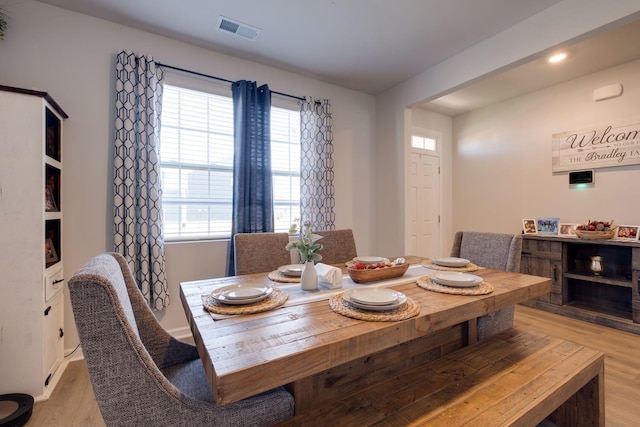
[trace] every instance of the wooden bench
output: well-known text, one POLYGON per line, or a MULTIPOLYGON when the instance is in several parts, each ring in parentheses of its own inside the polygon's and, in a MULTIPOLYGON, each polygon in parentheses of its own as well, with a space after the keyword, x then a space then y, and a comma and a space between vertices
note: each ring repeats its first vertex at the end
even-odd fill
POLYGON ((424 425, 435 426, 534 426, 545 420, 559 426, 604 426, 604 353, 552 337, 522 332, 515 327, 412 369, 325 407, 312 409, 285 422, 281 426, 408 426, 424 425))

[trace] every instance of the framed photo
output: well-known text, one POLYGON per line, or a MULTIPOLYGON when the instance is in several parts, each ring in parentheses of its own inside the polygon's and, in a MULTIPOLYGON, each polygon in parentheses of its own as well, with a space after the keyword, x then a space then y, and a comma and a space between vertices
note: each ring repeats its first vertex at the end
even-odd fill
POLYGON ((536 220, 532 219, 524 219, 522 220, 523 226, 523 230, 525 235, 537 234, 536 220))
POLYGON ((575 232, 576 228, 579 224, 575 223, 560 223, 559 230, 559 235, 563 237, 577 237, 575 232))
POLYGON ((45 211, 48 212, 54 212, 58 211, 58 208, 54 198, 52 188, 46 185, 45 190, 45 211))
POLYGON ((543 235, 558 235, 559 227, 559 218, 551 217, 544 217, 542 218, 537 218, 536 223, 538 234, 543 235))
POLYGON ((638 235, 640 226, 630 225, 619 225, 617 231, 617 235, 616 233, 615 239, 620 240, 638 240, 638 235))
POLYGON ((56 250, 55 246, 53 246, 53 240, 49 239, 48 239, 44 241, 44 255, 45 263, 47 264, 51 264, 55 262, 58 262, 58 254, 56 250))

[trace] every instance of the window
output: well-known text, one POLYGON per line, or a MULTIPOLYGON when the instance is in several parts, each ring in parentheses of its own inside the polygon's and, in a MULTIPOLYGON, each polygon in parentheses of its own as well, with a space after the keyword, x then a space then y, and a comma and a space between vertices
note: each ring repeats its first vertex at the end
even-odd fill
POLYGON ((426 150, 435 151, 437 147, 436 143, 436 139, 428 137, 416 135, 412 135, 411 140, 411 146, 414 148, 418 148, 426 150))
MULTIPOLYGON (((223 96, 165 84, 163 98, 160 154, 163 191, 163 205, 164 235, 167 240, 179 240, 230 237, 232 205, 233 134, 233 104, 230 96, 223 96)), ((300 184, 299 180, 300 138, 300 120, 298 111, 272 106, 271 116, 272 164, 274 199, 275 231, 287 231, 294 218, 299 217, 300 184)))

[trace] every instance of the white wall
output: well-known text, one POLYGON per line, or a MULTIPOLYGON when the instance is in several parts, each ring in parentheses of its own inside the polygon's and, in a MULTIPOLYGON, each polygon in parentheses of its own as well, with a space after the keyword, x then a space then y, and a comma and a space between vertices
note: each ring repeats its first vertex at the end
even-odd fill
MULTIPOLYGON (((493 37, 479 43, 475 46, 431 68, 376 97, 376 168, 379 172, 376 176, 376 188, 380 189, 376 203, 377 245, 373 250, 380 250, 382 243, 389 252, 400 252, 404 247, 404 202, 403 197, 404 179, 405 137, 410 130, 411 120, 405 120, 404 109, 443 95, 483 77, 532 59, 565 44, 570 41, 576 41, 640 17, 640 3, 636 0, 620 0, 613 2, 605 2, 598 0, 564 0, 559 3, 493 37)), ((454 216, 453 229, 459 228, 454 216)))
POLYGON ((521 229, 521 219, 547 216, 560 217, 562 222, 581 223, 591 219, 615 220, 619 224, 640 225, 640 200, 637 196, 640 179, 640 165, 595 169, 595 186, 591 188, 569 188, 568 172, 552 173, 551 158, 551 135, 555 133, 618 123, 640 123, 640 59, 629 63, 455 117, 453 123, 455 146, 454 152, 453 221, 457 229, 519 233, 521 229), (593 89, 619 82, 625 89, 622 97, 596 102, 592 99, 593 89))
MULTIPOLYGON (((114 81, 115 55, 122 50, 151 55, 161 62, 233 80, 248 79, 268 84, 272 90, 296 95, 330 99, 333 107, 333 121, 337 228, 353 228, 359 252, 369 253, 372 245, 372 219, 369 214, 373 207, 371 196, 374 179, 355 180, 354 177, 370 177, 373 153, 375 101, 372 96, 321 82, 316 80, 192 46, 178 41, 107 22, 29 0, 22 0, 9 5, 9 27, 4 41, 0 41, 0 85, 35 88, 49 93, 71 117, 65 122, 63 151, 64 165, 64 228, 63 263, 67 278, 83 264, 96 254, 112 249, 112 171, 114 112, 114 81)), ((158 314, 164 327, 177 333, 188 331, 178 291, 180 281, 224 275, 227 242, 167 246, 167 273, 172 302, 166 312, 158 314)), ((68 352, 78 341, 67 295, 65 309, 65 346, 68 352)))

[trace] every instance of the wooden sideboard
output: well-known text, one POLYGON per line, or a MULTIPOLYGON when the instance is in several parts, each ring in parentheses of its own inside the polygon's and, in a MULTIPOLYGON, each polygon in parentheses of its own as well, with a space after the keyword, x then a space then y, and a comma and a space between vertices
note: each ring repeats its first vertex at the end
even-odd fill
POLYGON ((521 304, 633 333, 640 334, 640 241, 594 240, 535 235, 526 235, 523 240, 521 270, 524 273, 552 278, 552 292, 521 304), (602 257, 602 272, 596 275, 590 268, 592 255, 602 257))

